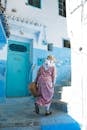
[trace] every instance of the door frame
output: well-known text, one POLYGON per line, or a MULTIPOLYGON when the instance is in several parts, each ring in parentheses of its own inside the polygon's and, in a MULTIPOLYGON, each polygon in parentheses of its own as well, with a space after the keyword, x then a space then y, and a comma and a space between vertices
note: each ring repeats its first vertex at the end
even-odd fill
MULTIPOLYGON (((30 62, 29 59, 28 59, 29 65, 28 68, 32 67, 32 64, 33 64, 33 39, 29 39, 27 42, 26 41, 22 41, 22 40, 14 40, 14 39, 10 39, 8 42, 9 43, 9 41, 11 42, 11 41, 18 43, 20 42, 20 43, 31 44, 29 46, 30 48, 29 50, 30 52, 26 52, 30 54, 30 57, 27 58, 30 58, 30 62)), ((32 81, 32 71, 29 76, 29 72, 30 70, 28 70, 28 83, 27 84, 29 84, 32 81)), ((7 49, 7 55, 8 55, 9 48, 7 49)), ((8 62, 8 56, 7 56, 7 62, 8 62)), ((6 83, 6 89, 7 89, 7 83, 6 83)), ((28 94, 29 94, 29 91, 28 94)), ((7 76, 7 74, 6 75, 7 76)), ((9 45, 9 44, 8 44, 9 45)), ((7 71, 6 72, 7 72, 7 71)), ((7 77, 6 78, 7 78, 7 77)), ((7 94, 6 94, 7 95, 7 94)), ((26 96, 27 96, 27 95, 26 96)))

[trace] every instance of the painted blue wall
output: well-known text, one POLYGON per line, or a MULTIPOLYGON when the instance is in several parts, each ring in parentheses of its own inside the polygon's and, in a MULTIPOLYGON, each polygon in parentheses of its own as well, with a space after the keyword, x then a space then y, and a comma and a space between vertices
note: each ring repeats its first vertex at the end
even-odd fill
POLYGON ((40 64, 41 66, 44 60, 47 56, 47 55, 51 54, 55 56, 57 60, 56 65, 57 71, 57 75, 56 84, 59 86, 66 86, 70 85, 71 81, 71 49, 67 48, 59 48, 55 47, 54 46, 53 51, 48 51, 40 49, 34 49, 33 52, 34 50, 33 55, 33 65, 35 65, 35 67, 33 71, 33 80, 35 79, 37 71, 40 66, 40 64))
MULTIPOLYGON (((55 56, 57 60, 56 66, 57 70, 57 75, 56 84, 59 86, 68 86, 71 80, 71 49, 67 48, 59 48, 55 47, 54 46, 53 51, 49 51, 40 49, 35 49, 34 47, 33 52, 33 57, 32 55, 33 60, 33 63, 31 71, 33 81, 35 79, 37 72, 38 69, 42 64, 44 60, 47 56, 47 55, 51 54, 55 56)), ((5 85, 6 87, 5 82, 5 81, 6 75, 5 77, 6 67, 6 61, 2 60, 0 60, 0 99, 5 98, 5 85)))
POLYGON ((3 102, 5 99, 5 79, 6 65, 6 61, 2 60, 0 60, 0 102, 3 102))
POLYGON ((1 21, 1 13, 0 15, 0 44, 5 44, 7 39, 6 40, 6 35, 1 21))
MULTIPOLYGON (((2 58, 0 54, 0 103, 1 101, 2 103, 5 98, 5 77, 6 65, 6 61, 5 60, 1 60, 2 58)), ((3 17, 2 13, 1 15, 0 13, 0 50, 2 50, 4 45, 7 43, 7 40, 4 28, 2 23, 3 17)))

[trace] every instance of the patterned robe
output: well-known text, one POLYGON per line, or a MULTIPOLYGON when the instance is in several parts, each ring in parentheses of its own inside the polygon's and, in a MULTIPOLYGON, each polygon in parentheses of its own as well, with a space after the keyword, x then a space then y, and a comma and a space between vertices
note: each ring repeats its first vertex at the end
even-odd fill
POLYGON ((56 74, 56 70, 54 66, 50 67, 46 70, 45 70, 44 66, 41 66, 38 71, 36 79, 36 82, 38 86, 38 94, 41 95, 37 98, 36 103, 41 106, 46 106, 50 104, 51 104, 52 99, 54 92, 54 83, 56 74))

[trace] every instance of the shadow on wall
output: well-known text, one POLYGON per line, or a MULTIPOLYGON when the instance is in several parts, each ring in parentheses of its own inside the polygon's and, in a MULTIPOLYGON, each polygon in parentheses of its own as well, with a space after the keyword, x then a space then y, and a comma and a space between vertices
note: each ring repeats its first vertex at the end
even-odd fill
POLYGON ((42 64, 44 60, 47 56, 48 55, 50 54, 55 56, 57 61, 56 63, 57 73, 57 77, 56 82, 57 86, 71 86, 71 49, 67 48, 60 48, 54 47, 52 51, 46 51, 38 49, 34 49, 34 56, 33 54, 34 58, 33 56, 34 60, 33 58, 34 63, 36 66, 34 70, 33 69, 33 74, 34 74, 33 76, 34 80, 37 72, 37 70, 42 64))

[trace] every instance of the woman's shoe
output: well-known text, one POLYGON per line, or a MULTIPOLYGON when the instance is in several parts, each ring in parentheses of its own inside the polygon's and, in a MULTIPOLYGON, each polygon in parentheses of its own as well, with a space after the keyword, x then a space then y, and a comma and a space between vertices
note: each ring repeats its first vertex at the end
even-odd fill
POLYGON ((35 111, 38 115, 39 113, 39 108, 37 103, 35 103, 35 111))
POLYGON ((52 114, 52 112, 47 112, 46 111, 45 116, 48 116, 52 114))

